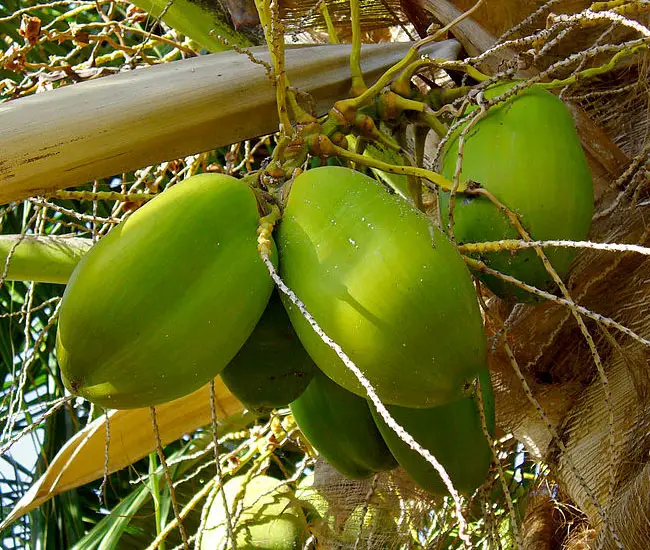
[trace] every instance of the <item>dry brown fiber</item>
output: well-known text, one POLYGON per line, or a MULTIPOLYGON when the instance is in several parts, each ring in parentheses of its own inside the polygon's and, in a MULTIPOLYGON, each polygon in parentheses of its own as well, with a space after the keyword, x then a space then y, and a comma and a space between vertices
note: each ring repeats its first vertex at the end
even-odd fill
MULTIPOLYGON (((368 31, 398 24, 406 21, 400 0, 360 0, 361 10, 361 25, 363 30, 368 31)), ((315 8, 318 3, 314 0, 282 0, 281 5, 281 13, 283 21, 289 32, 299 32, 308 27, 318 30, 326 30, 325 22, 322 15, 315 8)), ((331 18, 337 28, 347 28, 350 24, 350 17, 349 0, 328 0, 326 4, 331 18)))

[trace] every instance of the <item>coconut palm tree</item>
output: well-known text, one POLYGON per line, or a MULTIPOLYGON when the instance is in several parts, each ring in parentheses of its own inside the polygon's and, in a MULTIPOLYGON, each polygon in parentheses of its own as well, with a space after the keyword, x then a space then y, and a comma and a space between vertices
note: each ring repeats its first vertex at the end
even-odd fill
MULTIPOLYGON (((88 247, 152 195, 198 171, 219 171, 239 175, 262 166, 278 145, 276 96, 262 65, 274 63, 263 47, 263 33, 252 3, 218 2, 211 12, 201 11, 189 22, 178 16, 196 5, 117 2, 28 4, 7 0, 0 4, 0 28, 5 39, 0 66, 0 121, 0 186, 4 264, 0 289, 3 307, 0 323, 2 390, 1 490, 4 546, 16 548, 144 548, 152 544, 171 547, 186 543, 201 525, 203 501, 212 498, 221 476, 263 471, 296 482, 313 468, 313 452, 283 411, 254 419, 221 383, 158 409, 105 412, 65 392, 55 358, 56 319, 65 281, 88 247), (226 49, 236 43, 249 49, 254 61, 226 49), (198 55, 222 49, 221 57, 198 55), (179 129, 170 141, 169 128, 179 129)), ((476 60, 478 70, 552 82, 574 115, 595 183, 596 212, 589 240, 614 246, 582 245, 566 282, 567 291, 534 306, 518 305, 481 290, 497 414, 499 462, 486 485, 464 509, 472 544, 550 548, 593 540, 603 547, 646 547, 648 413, 647 232, 648 109, 643 87, 648 33, 642 4, 630 1, 608 11, 582 3, 503 2, 499 11, 486 4, 455 25, 451 31, 458 42, 438 45, 434 57, 454 58, 459 47, 475 58, 493 46, 501 32, 511 31, 500 47, 476 60)), ((406 482, 377 478, 378 494, 393 495, 397 485, 411 512, 394 537, 395 547, 462 547, 452 499, 432 498, 406 482)), ((361 2, 361 28, 365 42, 390 42, 400 27, 410 40, 453 21, 469 3, 428 0, 361 2)), ((344 45, 285 51, 292 86, 313 96, 309 107, 321 115, 347 94, 349 50, 344 45)), ((351 40, 349 1, 283 1, 279 7, 286 34, 320 43, 351 40)), ((405 56, 409 44, 364 47, 364 75, 372 79, 405 56)), ((324 486, 350 514, 357 504, 352 495, 369 494, 369 485, 354 485, 332 475, 324 486)), ((470 84, 458 66, 421 75, 422 90, 439 82, 470 84)), ((399 518, 400 503, 386 497, 384 506, 399 518)), ((421 162, 433 153, 412 151, 421 162)))

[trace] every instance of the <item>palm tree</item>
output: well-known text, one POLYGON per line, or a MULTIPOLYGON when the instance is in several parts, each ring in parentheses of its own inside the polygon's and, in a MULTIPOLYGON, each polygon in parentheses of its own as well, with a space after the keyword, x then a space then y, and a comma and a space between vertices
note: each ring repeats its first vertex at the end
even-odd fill
MULTIPOLYGON (((0 194, 3 198, 2 231, 7 270, 1 277, 0 349, 2 353, 2 517, 12 519, 3 532, 3 545, 15 548, 137 548, 181 545, 200 528, 203 502, 212 495, 220 477, 262 470, 296 483, 315 466, 309 447, 283 410, 255 419, 217 381, 212 399, 208 386, 184 401, 158 407, 153 423, 149 409, 104 413, 86 402, 68 397, 59 377, 55 355, 56 317, 66 277, 92 241, 102 236, 145 199, 197 170, 241 174, 259 167, 278 145, 275 95, 261 67, 230 51, 216 57, 196 55, 225 47, 206 30, 216 24, 229 43, 260 44, 261 30, 244 3, 221 2, 192 43, 159 20, 163 6, 139 4, 155 16, 122 2, 25 5, 9 0, 0 5, 0 26, 7 45, 0 64, 0 114, 7 130, 0 135, 0 194), (198 73, 209 86, 199 92, 191 76, 198 73), (24 250, 31 273, 18 277, 24 250), (52 235, 87 239, 52 243, 52 235), (121 95, 104 82, 120 82, 121 95), (172 142, 167 127, 181 128, 172 142), (56 154, 39 154, 50 142, 56 154), (227 68, 230 77, 225 85, 220 73, 227 68), (234 130, 233 119, 246 122, 234 130), (56 191, 75 186, 75 193, 56 191)), ((596 538, 605 547, 643 548, 648 544, 643 511, 647 509, 647 371, 650 334, 646 317, 648 235, 643 216, 648 198, 647 98, 641 92, 648 70, 639 62, 648 45, 642 5, 632 2, 594 16, 577 2, 565 5, 568 17, 550 16, 548 30, 543 25, 553 6, 542 7, 477 67, 487 72, 508 71, 508 61, 519 60, 521 78, 559 80, 562 97, 572 110, 594 175, 597 212, 590 238, 594 243, 630 243, 613 251, 586 244, 574 263, 566 286, 581 310, 554 298, 534 307, 511 304, 483 291, 486 329, 493 345, 488 359, 496 392, 499 464, 480 493, 464 508, 473 545, 551 548, 596 538), (557 510, 572 518, 573 530, 562 523, 557 510), (552 534, 564 525, 564 537, 552 534)), ((399 485, 401 501, 409 503, 407 538, 393 538, 402 547, 461 547, 453 500, 432 498, 406 481, 399 485)), ((322 115, 340 95, 348 76, 346 47, 286 51, 292 86, 312 94, 315 108, 322 115)), ((465 2, 405 1, 361 3, 366 41, 388 40, 384 27, 389 21, 414 36, 433 22, 444 27, 468 7, 465 2)), ((314 40, 334 42, 349 35, 349 2, 281 2, 286 34, 308 31, 314 40)), ((479 11, 457 23, 452 32, 469 55, 478 56, 539 3, 502 3, 509 9, 479 11)), ((377 75, 405 55, 407 47, 394 44, 389 49, 366 47, 365 75, 377 75)), ((369 485, 346 483, 332 474, 322 491, 345 488, 350 509, 354 494, 368 495, 369 485)), ((424 84, 461 78, 458 66, 422 76, 424 84)), ((397 481, 379 476, 371 491, 393 496, 397 481)), ((191 35, 175 18, 172 4, 162 19, 191 35)), ((261 49, 252 52, 258 63, 274 61, 261 49)), ((437 54, 452 58, 455 44, 449 44, 437 54)), ((399 517, 399 505, 387 498, 385 506, 399 517)))

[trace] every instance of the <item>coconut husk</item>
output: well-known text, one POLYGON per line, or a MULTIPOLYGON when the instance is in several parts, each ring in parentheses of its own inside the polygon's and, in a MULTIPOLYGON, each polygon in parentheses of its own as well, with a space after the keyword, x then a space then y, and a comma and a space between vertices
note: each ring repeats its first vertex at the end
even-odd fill
POLYGON ((554 537, 555 525, 555 518, 556 506, 551 496, 544 492, 540 492, 530 496, 527 504, 526 515, 522 525, 522 545, 525 550, 551 550, 554 537))
MULTIPOLYGON (((409 22, 399 0, 365 0, 362 5, 360 25, 362 32, 366 34, 366 41, 370 42, 381 36, 388 27, 405 25, 409 22)), ((315 0, 283 0, 280 4, 283 23, 288 33, 299 33, 307 31, 326 33, 327 29, 322 13, 317 9, 319 2, 315 0)), ((351 35, 350 24, 350 6, 348 0, 327 0, 326 4, 329 14, 341 40, 349 39, 351 35)), ((390 35, 385 35, 385 39, 389 39, 390 35)))

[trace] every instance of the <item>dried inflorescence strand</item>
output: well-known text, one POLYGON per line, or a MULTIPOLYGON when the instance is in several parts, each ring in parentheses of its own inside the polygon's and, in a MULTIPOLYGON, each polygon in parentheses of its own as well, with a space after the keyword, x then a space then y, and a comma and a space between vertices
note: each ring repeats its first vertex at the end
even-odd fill
POLYGON ((460 253, 475 253, 480 254, 492 252, 507 251, 515 251, 523 249, 539 247, 543 248, 552 247, 583 248, 616 252, 633 252, 645 255, 650 255, 650 247, 631 244, 607 243, 602 243, 587 241, 554 240, 534 241, 530 241, 511 239, 504 240, 478 243, 468 243, 456 246, 460 253))
POLYGON ((4 285, 7 279, 9 267, 16 250, 36 221, 41 214, 41 209, 37 208, 30 218, 24 226, 18 238, 9 250, 0 275, 0 288, 4 285))
POLYGON ((559 96, 564 100, 577 102, 580 101, 585 101, 620 94, 631 91, 642 86, 642 82, 637 81, 632 83, 622 85, 617 87, 604 90, 599 90, 582 93, 579 94, 569 95, 565 91, 569 88, 564 88, 559 96))
POLYGON ((624 16, 624 14, 613 10, 606 10, 595 12, 589 9, 577 14, 553 14, 549 15, 549 21, 561 23, 577 23, 582 27, 587 27, 595 25, 603 21, 610 21, 630 28, 636 31, 643 36, 650 37, 650 30, 638 22, 624 16))
POLYGON ((241 170, 245 169, 246 174, 252 172, 253 170, 254 155, 263 147, 269 147, 269 136, 265 136, 258 139, 256 143, 251 148, 251 143, 249 139, 244 142, 244 153, 240 162, 235 166, 227 167, 226 171, 232 175, 239 173, 241 170))
MULTIPOLYGON (((210 401, 211 417, 213 437, 213 450, 215 461, 217 476, 221 484, 223 480, 219 452, 218 429, 216 408, 215 405, 215 397, 214 378, 209 382, 210 396, 210 401)), ((227 540, 231 543, 233 550, 236 550, 236 538, 234 534, 232 519, 225 492, 221 491, 224 510, 226 518, 226 524, 227 540)))
MULTIPOLYGON (((467 94, 458 98, 450 105, 443 106, 439 111, 449 110, 456 118, 447 130, 446 134, 441 138, 437 145, 433 163, 439 170, 442 159, 442 155, 446 148, 448 142, 456 135, 456 131, 463 125, 474 126, 476 117, 482 119, 489 113, 489 109, 498 104, 505 101, 531 86, 533 82, 522 81, 504 91, 499 95, 489 99, 485 98, 483 94, 488 87, 498 83, 505 73, 503 73, 483 81, 467 94), (471 104, 476 104, 480 108, 463 115, 471 104)), ((467 183, 460 183, 457 187, 456 192, 464 192, 467 187, 467 183)), ((462 162, 462 155, 459 154, 460 161, 457 160, 456 170, 458 170, 458 162, 462 162)))
POLYGON ((523 20, 503 33, 496 42, 496 46, 502 44, 508 37, 517 33, 522 29, 532 24, 539 17, 550 10, 554 5, 560 2, 560 0, 549 0, 540 6, 523 20))
POLYGON ((580 314, 613 328, 625 334, 645 346, 650 346, 650 340, 646 339, 635 332, 612 319, 592 311, 585 307, 578 305, 571 300, 558 297, 550 293, 537 288, 511 276, 502 273, 488 267, 484 262, 464 256, 466 263, 473 269, 499 278, 541 298, 561 304, 570 308, 575 308, 580 314))
POLYGON ((453 178, 453 185, 450 191, 448 210, 448 214, 449 218, 447 231, 450 238, 455 244, 454 232, 453 234, 455 204, 456 198, 456 194, 461 188, 460 176, 462 169, 463 160, 466 137, 470 131, 474 128, 477 123, 486 117, 488 112, 484 100, 482 91, 476 95, 476 101, 480 108, 478 113, 463 129, 459 134, 458 143, 458 151, 453 178))
POLYGON ((0 53, 0 65, 20 75, 23 81, 0 80, 0 100, 26 96, 53 87, 53 83, 64 84, 93 79, 111 73, 145 64, 149 65, 174 60, 182 55, 193 56, 198 53, 174 39, 157 35, 140 27, 139 15, 128 14, 123 19, 121 10, 113 8, 117 4, 104 0, 96 2, 70 2, 58 1, 31 6, 17 11, 6 17, 0 18, 0 22, 11 21, 19 17, 40 18, 43 22, 39 34, 25 28, 24 32, 31 38, 23 43, 10 42, 7 50, 0 53), (56 45, 57 51, 64 43, 66 48, 66 55, 43 55, 44 51, 51 54, 51 45, 56 45), (111 46, 108 53, 99 55, 101 45, 111 46), (122 68, 115 65, 118 60, 124 64, 122 68), (108 4, 112 5, 111 9, 101 9, 108 4), (172 47, 160 50, 159 45, 172 47), (75 21, 75 25, 69 25, 69 21, 75 21), (100 22, 95 14, 100 14, 100 22))
MULTIPOLYGON (((76 396, 65 396, 50 400, 33 402, 25 407, 23 411, 33 417, 43 409, 43 414, 51 414, 50 407, 60 407, 61 403, 65 404, 76 399, 76 396)), ((34 418, 33 423, 34 427, 28 426, 25 428, 29 434, 29 429, 35 429, 36 426, 40 425, 45 417, 42 419, 34 418)), ((0 423, 5 423, 8 418, 8 414, 0 415, 0 423)), ((0 455, 4 454, 4 445, 0 449, 0 455)))
MULTIPOLYGON (((212 467, 212 461, 207 461, 183 477, 175 481, 173 485, 175 489, 186 483, 187 483, 199 476, 212 467)), ((172 460, 168 460, 168 466, 172 467, 172 465, 193 460, 193 458, 182 456, 172 460)), ((204 454, 207 454, 214 451, 211 443, 209 447, 204 454)), ((140 476, 139 480, 147 479, 152 476, 140 476)), ((194 453, 194 460, 202 455, 198 453, 194 453)))
POLYGON ((171 473, 167 464, 163 449, 162 443, 160 437, 159 429, 156 418, 156 409, 152 406, 150 409, 150 413, 152 424, 154 437, 156 445, 156 450, 163 469, 170 493, 171 500, 175 518, 178 524, 178 528, 182 537, 184 549, 189 550, 189 544, 188 537, 179 512, 178 503, 172 480, 171 473))
POLYGON ((571 33, 579 29, 578 23, 564 25, 557 25, 557 34, 550 40, 546 42, 538 49, 534 53, 533 58, 533 62, 538 62, 548 56, 554 47, 564 42, 571 33))
MULTIPOLYGON (((602 32, 594 42, 592 47, 597 47, 601 45, 605 42, 606 38, 610 36, 616 28, 616 24, 611 24, 606 30, 602 32)), ((574 72, 579 72, 583 70, 587 62, 587 57, 584 57, 579 63, 574 72)), ((561 90, 559 95, 560 99, 564 100, 567 92, 570 88, 570 86, 566 86, 561 90)))
POLYGON ((37 198, 31 198, 30 201, 34 204, 52 209, 52 210, 66 215, 83 222, 99 222, 105 224, 118 225, 121 221, 121 219, 114 217, 104 218, 106 217, 98 217, 91 215, 79 213, 74 210, 66 208, 46 200, 37 198))
POLYGON ((488 428, 484 405, 483 393, 481 385, 478 378, 474 382, 475 390, 475 395, 481 424, 481 428, 492 453, 493 462, 497 470, 497 476, 503 490, 510 519, 510 526, 518 548, 522 550, 523 546, 521 536, 519 531, 517 518, 512 500, 501 463, 496 449, 495 442, 490 433, 488 428))
MULTIPOLYGON (((47 409, 39 419, 33 419, 32 423, 28 425, 12 437, 7 439, 3 436, 4 443, 0 448, 0 457, 7 453, 10 449, 26 435, 37 429, 44 422, 66 404, 75 399, 75 396, 66 396, 44 404, 38 404, 47 407, 47 409)), ((10 418, 10 414, 2 417, 0 420, 6 420, 10 418)))
MULTIPOLYGON (((495 100, 506 100, 513 93, 517 93, 522 89, 535 83, 551 88, 560 87, 565 87, 578 81, 594 77, 611 71, 622 60, 648 48, 650 44, 650 31, 641 26, 643 37, 618 44, 611 44, 595 45, 589 48, 571 54, 550 65, 546 69, 526 79, 495 100), (609 61, 600 66, 587 68, 582 70, 574 69, 570 77, 545 83, 545 79, 557 73, 561 70, 569 68, 577 64, 581 67, 589 59, 604 54, 613 54, 609 61)), ((566 20, 562 19, 556 22, 548 28, 539 31, 527 37, 502 43, 476 57, 469 59, 468 62, 477 63, 501 49, 508 48, 518 48, 533 47, 532 53, 536 54, 538 46, 549 47, 560 42, 564 35, 559 39, 550 37, 563 30, 575 20, 566 20)), ((493 77, 501 79, 507 76, 507 71, 493 77)))
MULTIPOLYGON (((44 3, 39 3, 35 5, 26 7, 19 9, 4 17, 0 17, 0 23, 8 22, 25 14, 29 14, 30 12, 39 11, 49 8, 55 8, 61 6, 68 6, 72 3, 68 0, 55 0, 55 1, 44 3)), ((94 8, 97 4, 94 2, 79 2, 78 4, 84 5, 90 8, 94 8)))
POLYGON ((122 193, 111 191, 77 191, 57 190, 48 197, 67 200, 103 201, 106 200, 112 201, 129 202, 134 202, 139 203, 148 201, 155 197, 155 194, 143 193, 122 193))
POLYGON ((271 64, 266 61, 259 58, 254 55, 249 49, 241 47, 235 44, 231 44, 229 41, 222 37, 218 38, 226 45, 233 48, 233 50, 240 54, 244 55, 253 63, 261 66, 265 69, 267 77, 271 83, 275 84, 274 74, 274 70, 271 64))
POLYGON ((33 364, 37 361, 38 357, 37 351, 45 340, 57 320, 61 301, 59 301, 42 330, 31 345, 31 316, 30 311, 33 311, 32 304, 34 288, 33 282, 29 286, 23 311, 25 315, 24 344, 24 358, 21 365, 17 386, 15 383, 16 378, 15 365, 13 365, 12 376, 14 383, 11 389, 9 397, 10 401, 9 405, 8 420, 3 429, 1 440, 6 440, 14 429, 16 421, 18 417, 18 410, 23 403, 24 392, 28 377, 28 373, 33 364))
POLYGON ((615 180, 610 184, 609 189, 622 189, 612 202, 604 209, 596 213, 593 219, 596 220, 607 216, 616 210, 619 206, 622 200, 630 194, 630 191, 636 193, 650 180, 648 170, 642 167, 650 167, 650 140, 648 140, 641 151, 631 159, 629 164, 623 173, 615 180), (625 185, 628 180, 630 180, 629 184, 625 185))
MULTIPOLYGON (((157 536, 145 550, 154 550, 162 544, 173 530, 177 528, 179 520, 183 520, 206 496, 209 503, 213 498, 211 500, 212 493, 220 489, 220 485, 216 477, 206 483, 202 489, 195 493, 190 500, 179 513, 178 517, 173 518, 157 536)), ((204 527, 204 523, 207 518, 208 506, 203 509, 200 525, 196 535, 188 539, 188 544, 192 538, 197 542, 200 538, 199 535, 204 527)))
POLYGON ((105 438, 104 453, 103 476, 102 481, 100 485, 98 498, 101 505, 102 504, 107 505, 106 490, 109 472, 110 448, 111 436, 109 411, 104 409, 105 427, 105 438))

